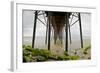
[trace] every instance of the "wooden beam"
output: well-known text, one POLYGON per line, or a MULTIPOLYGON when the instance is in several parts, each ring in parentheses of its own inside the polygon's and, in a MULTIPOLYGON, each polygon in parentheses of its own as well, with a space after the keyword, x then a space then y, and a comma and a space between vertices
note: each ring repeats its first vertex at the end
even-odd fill
POLYGON ((71 34, 70 25, 69 26, 69 34, 70 44, 72 44, 71 34))
POLYGON ((46 26, 46 25, 43 21, 38 18, 37 18, 40 22, 46 26))
POLYGON ((70 25, 72 26, 77 22, 79 21, 79 19, 77 20, 73 23, 70 25))
POLYGON ((69 29, 69 33, 70 45, 72 43, 71 34, 71 30, 70 29, 73 18, 73 15, 72 17, 69 24, 68 23, 69 29))
POLYGON ((79 12, 78 19, 79 17, 79 22, 80 34, 81 46, 82 49, 83 47, 83 42, 82 31, 81 19, 81 16, 79 12))
POLYGON ((38 14, 36 10, 35 12, 34 21, 33 33, 32 44, 32 48, 34 48, 35 37, 36 29, 37 18, 38 14))
POLYGON ((66 14, 65 19, 65 25, 66 23, 65 31, 66 37, 65 40, 66 38, 65 43, 65 51, 68 51, 68 26, 69 22, 68 18, 68 14, 66 14))
POLYGON ((48 28, 48 17, 47 20, 46 31, 45 43, 46 44, 47 44, 47 40, 48 28))
POLYGON ((48 15, 48 50, 50 50, 50 41, 51 31, 50 20, 50 15, 48 15))
MULTIPOLYGON (((43 14, 43 19, 44 17, 45 24, 47 24, 46 16, 47 15, 43 14)), ((43 13, 43 12, 42 11, 42 13, 43 13)), ((44 13, 45 13, 45 12, 44 11, 44 13)))

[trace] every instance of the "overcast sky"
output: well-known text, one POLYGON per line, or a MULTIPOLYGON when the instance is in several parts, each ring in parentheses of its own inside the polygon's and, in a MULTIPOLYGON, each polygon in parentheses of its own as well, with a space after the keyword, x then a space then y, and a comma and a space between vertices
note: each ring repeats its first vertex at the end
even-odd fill
MULTIPOLYGON (((32 10, 24 10, 23 13, 23 36, 27 37, 26 36, 32 37, 33 26, 34 20, 34 11, 32 10)), ((82 26, 83 36, 90 37, 91 33, 91 14, 89 13, 81 13, 82 26)), ((36 36, 45 36, 46 27, 41 23, 42 22, 37 21, 37 26, 36 30, 37 28, 36 32, 36 36)), ((76 24, 71 27, 71 31, 74 38, 74 35, 79 35, 79 26, 78 21, 76 24)), ((40 18, 43 20, 43 19, 42 15, 40 18)), ((76 18, 72 19, 75 21, 76 18)))

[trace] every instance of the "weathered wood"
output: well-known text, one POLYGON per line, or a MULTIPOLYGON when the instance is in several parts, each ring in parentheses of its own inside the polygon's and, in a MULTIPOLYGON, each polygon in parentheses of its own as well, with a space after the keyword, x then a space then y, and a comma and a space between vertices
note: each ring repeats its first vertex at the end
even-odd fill
POLYGON ((69 26, 69 33, 70 45, 72 42, 71 35, 70 24, 69 26))
POLYGON ((70 44, 72 44, 71 33, 70 27, 71 27, 72 22, 73 18, 73 14, 72 13, 72 17, 69 23, 69 34, 70 44))
POLYGON ((46 26, 46 25, 41 19, 37 18, 40 22, 46 26))
POLYGON ((81 46, 82 49, 83 47, 83 42, 82 31, 81 19, 80 13, 79 12, 78 19, 79 17, 79 22, 80 34, 81 46))
POLYGON ((50 43, 51 31, 50 20, 50 15, 48 15, 48 50, 50 50, 50 43))
POLYGON ((68 14, 66 14, 65 19, 65 25, 66 23, 65 30, 66 37, 65 40, 66 38, 65 43, 65 51, 68 51, 68 26, 69 22, 68 18, 68 14))
POLYGON ((36 26, 37 18, 38 14, 36 10, 35 12, 34 21, 33 33, 32 44, 32 48, 34 48, 35 36, 36 30, 36 26))
POLYGON ((46 31, 45 43, 46 44, 47 44, 47 40, 48 28, 48 17, 47 20, 46 31))
POLYGON ((79 21, 79 19, 77 20, 70 25, 72 26, 77 22, 79 21))

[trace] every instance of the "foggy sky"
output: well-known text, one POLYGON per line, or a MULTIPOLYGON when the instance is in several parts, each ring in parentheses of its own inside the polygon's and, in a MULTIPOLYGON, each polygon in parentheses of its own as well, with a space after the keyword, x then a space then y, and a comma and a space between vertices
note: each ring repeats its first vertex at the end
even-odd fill
MULTIPOLYGON (((33 26, 34 24, 33 25, 34 21, 34 11, 30 10, 32 11, 24 10, 23 13, 23 36, 28 37, 32 37, 33 26)), ((81 13, 81 18, 82 26, 83 36, 86 37, 90 38, 91 34, 91 14, 89 13, 81 13)), ((41 23, 42 22, 37 21, 37 26, 36 30, 37 28, 36 32, 36 36, 45 36, 46 27, 41 23)), ((79 35, 79 26, 78 22, 71 27, 72 37, 79 35)), ((42 15, 40 18, 43 20, 43 19, 42 15)), ((76 18, 72 19, 75 20, 75 19, 76 18)))

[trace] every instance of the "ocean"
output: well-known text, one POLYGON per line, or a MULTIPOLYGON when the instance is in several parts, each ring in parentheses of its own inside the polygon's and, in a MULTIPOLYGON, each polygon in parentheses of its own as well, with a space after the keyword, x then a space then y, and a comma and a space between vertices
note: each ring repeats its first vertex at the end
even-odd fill
MULTIPOLYGON (((78 36, 74 36, 73 38, 72 36, 72 41, 71 45, 68 39, 68 49, 71 50, 81 48, 80 39, 78 36)), ((45 49, 47 49, 47 45, 45 43, 45 37, 41 36, 43 37, 40 36, 35 38, 35 43, 34 48, 45 49)), ((83 46, 86 47, 90 45, 91 45, 91 38, 86 36, 83 36, 83 46)), ((22 44, 25 45, 32 45, 32 37, 24 37, 22 38, 23 42, 22 44)), ((51 38, 51 43, 50 47, 54 46, 54 41, 52 36, 51 38)), ((61 45, 63 49, 64 47, 65 49, 65 39, 63 37, 63 44, 61 45)))

